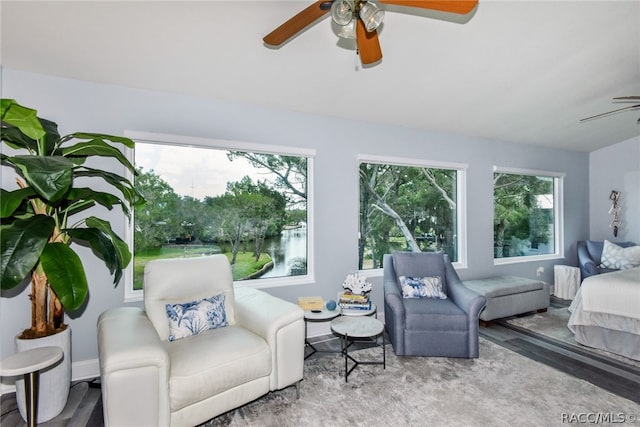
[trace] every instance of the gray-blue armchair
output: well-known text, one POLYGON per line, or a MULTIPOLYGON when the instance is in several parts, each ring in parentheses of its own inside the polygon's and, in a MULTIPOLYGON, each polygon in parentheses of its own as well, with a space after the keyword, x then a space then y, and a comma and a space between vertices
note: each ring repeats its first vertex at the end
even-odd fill
POLYGON ((386 329, 396 355, 417 356, 429 356, 475 358, 479 357, 479 315, 486 303, 486 298, 464 286, 447 256, 441 253, 397 252, 383 256, 384 286, 384 305, 386 329), (428 298, 404 298, 399 276, 412 277, 440 277, 446 299, 428 298))

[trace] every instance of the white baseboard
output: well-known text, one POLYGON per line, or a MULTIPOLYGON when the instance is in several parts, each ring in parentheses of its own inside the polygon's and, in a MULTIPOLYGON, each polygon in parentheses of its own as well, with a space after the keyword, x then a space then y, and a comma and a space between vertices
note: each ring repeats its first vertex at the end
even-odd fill
POLYGON ((100 376, 99 361, 97 358, 95 359, 88 360, 72 363, 72 381, 76 381, 95 378, 100 376))
MULTIPOLYGON (((94 359, 76 362, 72 362, 71 373, 72 381, 77 381, 95 378, 100 375, 98 358, 94 359)), ((10 377, 6 378, 2 378, 2 382, 0 384, 0 395, 2 395, 15 392, 15 377, 10 377)))

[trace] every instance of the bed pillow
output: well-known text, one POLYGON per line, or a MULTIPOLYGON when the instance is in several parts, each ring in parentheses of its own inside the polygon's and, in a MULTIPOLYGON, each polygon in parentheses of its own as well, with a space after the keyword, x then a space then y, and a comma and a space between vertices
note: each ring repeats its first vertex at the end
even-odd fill
POLYGON ((212 297, 185 303, 171 304, 166 304, 166 312, 169 324, 169 334, 168 341, 173 341, 201 333, 208 330, 224 327, 228 325, 225 308, 225 298, 224 294, 219 294, 212 297))
POLYGON ((400 276, 399 279, 402 290, 403 298, 420 298, 443 299, 447 299, 447 295, 444 293, 442 283, 441 277, 437 276, 433 277, 416 277, 400 276))
POLYGON ((624 248, 613 243, 605 239, 604 243, 601 261, 601 267, 609 269, 629 269, 640 266, 640 246, 633 246, 624 248))

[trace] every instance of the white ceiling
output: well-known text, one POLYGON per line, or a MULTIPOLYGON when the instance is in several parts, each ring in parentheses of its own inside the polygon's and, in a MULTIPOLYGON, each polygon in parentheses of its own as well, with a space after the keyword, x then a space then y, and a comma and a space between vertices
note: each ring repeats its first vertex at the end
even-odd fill
POLYGON ((402 8, 388 10, 379 37, 384 57, 380 64, 363 70, 352 46, 341 45, 327 16, 278 50, 263 46, 262 37, 313 2, 296 0, 222 1, 1 1, 2 65, 7 68, 125 86, 209 97, 254 105, 474 136, 496 140, 589 152, 640 135, 640 109, 579 124, 579 119, 625 106, 610 102, 614 96, 640 95, 640 1, 509 1, 481 0, 476 10, 466 17, 402 8))

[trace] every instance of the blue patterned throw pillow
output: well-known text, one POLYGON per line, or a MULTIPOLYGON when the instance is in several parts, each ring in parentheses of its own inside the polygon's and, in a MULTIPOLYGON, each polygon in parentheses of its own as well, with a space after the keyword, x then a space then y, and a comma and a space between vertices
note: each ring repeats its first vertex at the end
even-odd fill
POLYGON ((403 298, 422 298, 443 299, 447 299, 447 297, 443 290, 442 281, 440 276, 430 277, 416 277, 400 276, 400 282, 402 290, 403 298))
POLYGON ((222 293, 209 298, 180 304, 166 304, 166 311, 169 323, 169 335, 168 340, 171 342, 179 339, 198 334, 207 330, 228 326, 225 309, 225 297, 222 293))

